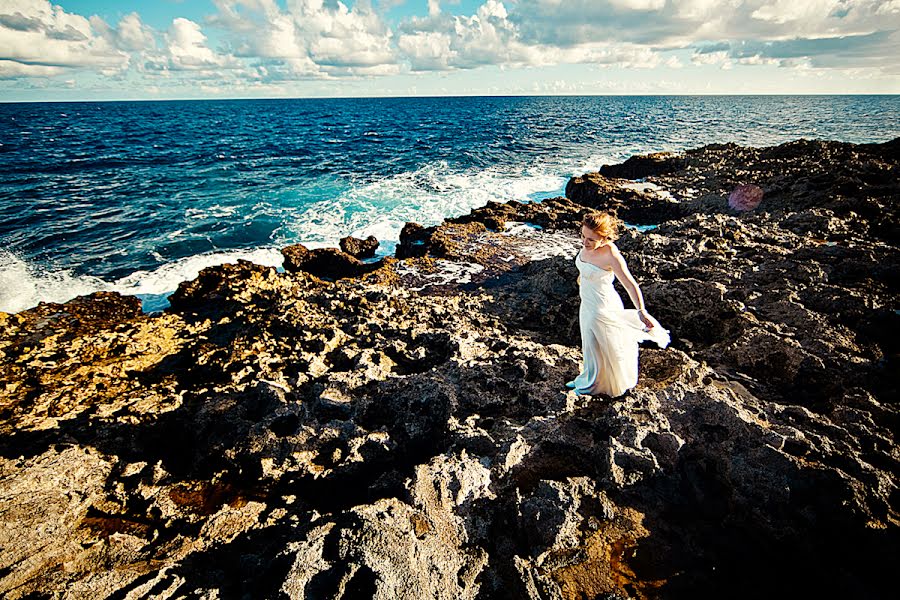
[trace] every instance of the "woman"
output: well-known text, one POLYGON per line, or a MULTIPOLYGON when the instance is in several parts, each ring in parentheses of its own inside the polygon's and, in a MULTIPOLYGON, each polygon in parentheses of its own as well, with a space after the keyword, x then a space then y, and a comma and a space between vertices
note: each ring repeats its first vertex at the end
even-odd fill
POLYGON ((661 327, 657 321, 647 313, 641 291, 629 271, 622 255, 614 243, 621 221, 606 213, 592 212, 585 215, 582 222, 582 247, 575 259, 579 274, 581 304, 579 314, 583 354, 583 370, 574 381, 565 384, 580 394, 606 394, 613 397, 619 396, 636 385, 638 377, 638 342, 650 339, 663 348, 669 344, 669 332, 661 327), (637 310, 625 309, 621 299, 613 286, 614 277, 618 277, 637 310))

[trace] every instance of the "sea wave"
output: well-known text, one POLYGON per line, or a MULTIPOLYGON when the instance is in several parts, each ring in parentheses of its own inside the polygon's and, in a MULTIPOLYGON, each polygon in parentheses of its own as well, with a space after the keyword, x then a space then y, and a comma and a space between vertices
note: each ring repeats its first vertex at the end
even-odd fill
POLYGON ((196 278, 203 268, 244 260, 266 266, 281 267, 284 259, 277 248, 261 248, 251 250, 238 250, 189 256, 163 265, 153 270, 139 270, 119 279, 108 281, 96 276, 75 274, 72 270, 50 270, 30 263, 9 252, 0 252, 0 311, 12 313, 31 308, 42 302, 64 303, 78 296, 100 291, 115 292, 140 297, 143 310, 148 312, 160 310, 168 305, 166 298, 176 289, 179 283, 196 278))
MULTIPOLYGON (((97 291, 113 291, 141 297, 145 311, 159 310, 167 306, 166 297, 174 291, 180 282, 195 278, 203 268, 241 259, 268 266, 280 266, 283 258, 277 248, 300 242, 310 248, 337 246, 341 238, 350 235, 363 238, 372 235, 380 241, 378 256, 393 255, 403 226, 410 220, 429 227, 438 224, 448 217, 464 214, 491 201, 531 201, 562 194, 567 177, 558 174, 561 165, 535 165, 515 170, 495 168, 454 171, 446 161, 436 161, 407 172, 351 185, 337 194, 311 203, 294 206, 258 202, 241 209, 231 205, 213 204, 207 207, 188 207, 184 213, 186 221, 221 224, 229 218, 242 223, 247 215, 274 219, 283 223, 257 242, 258 248, 205 252, 171 260, 152 270, 136 270, 125 277, 111 279, 96 275, 76 274, 74 269, 52 269, 7 252, 0 256, 0 311, 15 312, 32 307, 43 301, 62 303, 77 296, 97 291)), ((171 245, 174 238, 190 240, 192 234, 183 228, 164 234, 162 241, 171 245)), ((147 248, 148 254, 158 260, 166 260, 157 248, 147 248)))
POLYGON ((40 302, 53 302, 62 303, 81 295, 108 289, 108 284, 98 277, 74 275, 71 270, 45 271, 30 264, 10 252, 0 252, 0 312, 12 313, 36 306, 40 302))
POLYGON ((132 103, 72 104, 63 118, 55 104, 0 105, 3 162, 0 169, 0 248, 13 253, 0 256, 0 311, 20 310, 44 301, 60 302, 90 291, 115 290, 142 296, 145 308, 162 306, 166 295, 205 266, 242 258, 266 263, 281 263, 276 248, 299 242, 311 247, 337 245, 341 237, 374 235, 381 243, 378 255, 393 254, 403 225, 410 220, 429 227, 492 201, 535 200, 562 195, 568 178, 648 151, 679 150, 717 141, 763 146, 805 137, 824 137, 853 142, 885 141, 897 135, 897 101, 892 97, 573 97, 262 101, 218 103, 212 118, 209 103, 132 103))
POLYGON ((462 171, 453 171, 445 160, 424 165, 417 169, 358 185, 335 197, 322 199, 299 209, 281 231, 284 240, 302 240, 335 246, 340 238, 349 235, 360 237, 373 235, 382 242, 381 253, 392 253, 405 222, 413 221, 425 226, 435 225, 449 217, 464 214, 491 201, 501 202, 537 200, 562 194, 567 178, 542 166, 535 166, 516 171, 498 168, 462 171))

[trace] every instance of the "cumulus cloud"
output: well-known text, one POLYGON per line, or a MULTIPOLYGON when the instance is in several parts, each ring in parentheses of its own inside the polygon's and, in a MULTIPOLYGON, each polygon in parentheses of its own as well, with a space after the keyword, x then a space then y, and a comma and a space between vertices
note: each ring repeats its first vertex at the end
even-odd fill
POLYGON ((653 11, 662 9, 666 5, 666 0, 609 0, 609 4, 613 7, 622 9, 638 11, 653 11))
MULTIPOLYGON (((582 39, 529 38, 528 31, 529 24, 499 0, 486 0, 472 16, 456 16, 439 13, 423 18, 413 18, 399 27, 397 43, 414 71, 461 69, 469 69, 491 64, 516 67, 587 63, 602 66, 649 68, 664 64, 676 64, 651 47, 624 41, 608 40, 601 36, 586 36, 582 39)), ((652 0, 618 0, 618 10, 638 11, 655 10, 666 3, 652 0)))
POLYGON ((750 39, 764 41, 791 38, 821 38, 863 34, 900 29, 900 11, 885 12, 885 0, 669 0, 665 3, 629 2, 630 11, 618 0, 519 0, 513 20, 519 24, 525 40, 531 43, 580 44, 599 39, 615 42, 628 42, 649 45, 658 48, 677 48, 704 42, 750 39))
POLYGON ((727 52, 728 60, 718 61, 724 67, 736 62, 743 64, 773 64, 819 68, 897 70, 896 56, 900 55, 900 0, 670 0, 663 2, 626 0, 521 0, 510 20, 518 26, 521 41, 531 46, 588 48, 598 39, 613 45, 629 44, 661 50, 694 49, 693 64, 708 64, 710 48, 727 52))
POLYGON ((288 4, 294 11, 293 15, 303 38, 309 44, 310 55, 318 64, 334 67, 372 67, 396 63, 391 43, 392 33, 377 13, 363 3, 351 10, 339 1, 333 9, 326 8, 320 0, 294 0, 288 4))
POLYGON ((694 66, 776 65, 802 69, 854 69, 896 74, 900 43, 900 0, 482 0, 470 14, 459 14, 458 0, 428 0, 418 3, 419 16, 408 17, 390 25, 383 15, 406 0, 356 0, 352 5, 340 0, 213 0, 214 12, 197 22, 176 15, 167 31, 155 32, 133 12, 111 26, 98 17, 72 14, 46 0, 2 0, 0 7, 0 78, 50 77, 85 68, 108 74, 134 69, 150 76, 180 73, 179 78, 213 81, 217 74, 237 85, 257 86, 303 79, 382 76, 403 72, 452 71, 490 66, 535 67, 563 64, 590 64, 600 67, 675 69, 694 66), (690 57, 682 62, 674 53, 690 57))
POLYGON ((288 0, 284 9, 272 0, 214 0, 218 11, 207 20, 209 24, 222 28, 230 48, 236 56, 261 59, 264 76, 287 80, 292 73, 296 78, 353 75, 389 74, 398 70, 392 31, 368 2, 358 2, 352 9, 341 2, 326 2, 322 0, 288 0))
POLYGON ((457 52, 451 46, 451 36, 447 33, 436 31, 413 31, 398 38, 398 47, 411 63, 413 70, 419 71, 442 70, 448 70, 456 62, 457 52))
POLYGON ((119 23, 114 35, 115 35, 118 47, 124 50, 135 51, 139 51, 148 49, 154 47, 155 39, 152 30, 143 24, 138 13, 132 13, 122 18, 119 23))
POLYGON ((776 64, 787 67, 798 66, 817 68, 837 68, 842 69, 866 67, 873 68, 896 69, 896 57, 900 51, 900 35, 896 32, 880 31, 866 34, 836 37, 796 38, 768 41, 742 40, 698 47, 694 55, 694 62, 703 63, 699 57, 713 53, 718 55, 723 54, 744 64, 776 64))
POLYGON ((152 30, 144 24, 137 13, 126 14, 114 28, 97 16, 86 17, 68 12, 46 0, 5 0, 0 7, 0 61, 4 62, 1 75, 5 78, 56 76, 73 69, 95 69, 104 74, 122 73, 130 64, 132 53, 152 49, 155 42, 152 30))
POLYGON ((166 35, 169 64, 174 70, 190 70, 207 69, 226 66, 230 61, 227 57, 219 55, 207 46, 207 37, 203 34, 199 25, 191 20, 179 17, 175 19, 166 35))
POLYGON ((883 15, 893 15, 900 14, 900 0, 888 0, 880 3, 876 11, 876 14, 883 15))
POLYGON ((399 27, 397 42, 410 64, 410 68, 415 71, 454 69, 466 69, 495 64, 514 66, 545 64, 547 49, 538 45, 530 46, 521 42, 517 26, 509 20, 506 8, 500 0, 487 0, 472 16, 455 16, 431 9, 428 17, 411 19, 399 27))
POLYGON ((119 49, 111 39, 94 30, 90 20, 82 16, 69 13, 45 0, 6 0, 0 7, 0 60, 19 63, 22 67, 7 66, 6 73, 20 73, 24 76, 58 74, 59 70, 36 69, 27 67, 47 67, 66 68, 89 67, 105 68, 124 67, 128 61, 128 54, 119 49))
POLYGON ((31 77, 40 76, 45 77, 58 75, 66 71, 63 68, 43 65, 31 65, 9 60, 0 60, 0 79, 15 79, 23 77, 31 77))
POLYGON ((704 65, 719 64, 728 60, 729 59, 727 51, 722 50, 720 51, 711 51, 695 53, 692 57, 692 62, 699 65, 704 65))

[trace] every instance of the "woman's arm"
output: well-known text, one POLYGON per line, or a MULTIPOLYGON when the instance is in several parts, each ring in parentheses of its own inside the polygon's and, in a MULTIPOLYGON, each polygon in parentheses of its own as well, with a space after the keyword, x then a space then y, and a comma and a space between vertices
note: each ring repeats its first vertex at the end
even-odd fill
POLYGON ((629 296, 633 304, 639 311, 639 316, 644 324, 648 327, 653 327, 653 324, 646 317, 647 315, 641 290, 629 270, 623 256, 615 245, 610 244, 610 248, 612 260, 612 268, 615 274, 619 279, 629 296))

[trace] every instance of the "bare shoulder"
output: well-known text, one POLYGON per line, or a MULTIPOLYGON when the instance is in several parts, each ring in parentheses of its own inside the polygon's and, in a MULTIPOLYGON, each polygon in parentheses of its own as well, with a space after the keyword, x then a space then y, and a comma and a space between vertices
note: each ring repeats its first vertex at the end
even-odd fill
POLYGON ((611 241, 608 245, 610 254, 615 258, 621 260, 625 260, 621 252, 616 245, 611 241))

